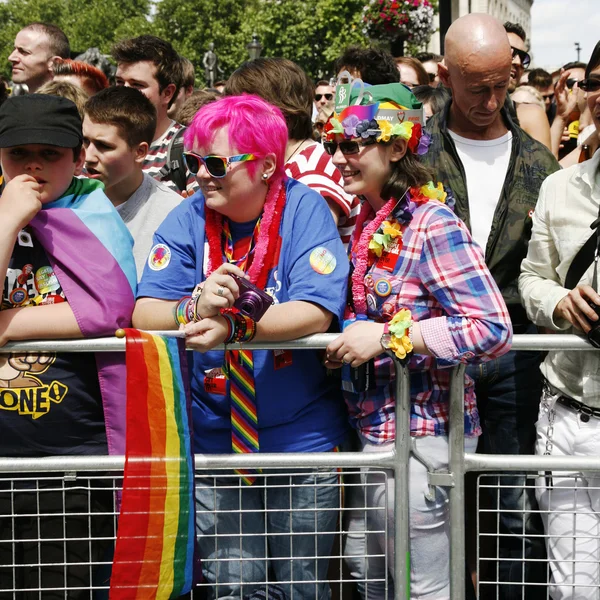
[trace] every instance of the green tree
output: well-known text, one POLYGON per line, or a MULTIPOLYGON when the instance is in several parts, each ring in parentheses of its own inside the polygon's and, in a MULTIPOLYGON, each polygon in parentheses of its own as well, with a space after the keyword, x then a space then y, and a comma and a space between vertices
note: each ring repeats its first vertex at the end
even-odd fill
POLYGON ((253 33, 257 33, 264 48, 262 56, 279 56, 291 59, 299 64, 314 78, 330 73, 331 63, 344 47, 352 43, 364 45, 368 43, 361 30, 362 0, 222 0, 217 3, 206 0, 162 0, 159 5, 155 21, 158 34, 172 41, 178 50, 192 61, 197 69, 200 80, 203 76, 202 58, 210 42, 214 42, 224 73, 228 75, 249 57, 245 46, 250 42, 253 33))

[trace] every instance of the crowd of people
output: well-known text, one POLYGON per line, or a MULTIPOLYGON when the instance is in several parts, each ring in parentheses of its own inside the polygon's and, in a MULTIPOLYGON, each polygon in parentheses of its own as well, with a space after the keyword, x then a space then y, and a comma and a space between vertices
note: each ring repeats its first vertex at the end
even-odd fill
MULTIPOLYGON (((578 332, 600 347, 597 275, 599 211, 600 41, 588 63, 569 63, 554 74, 532 69, 524 29, 479 13, 455 20, 445 35, 445 53, 395 58, 381 48, 348 47, 334 63, 330 78, 313 82, 299 65, 285 58, 259 58, 244 64, 214 88, 195 90, 194 66, 168 42, 148 34, 120 41, 112 48, 115 75, 71 57, 68 39, 56 25, 33 22, 18 33, 10 57, 13 83, 26 86, 29 93, 4 97, 0 110, 0 161, 2 170, 0 272, 5 273, 0 309, 0 342, 108 336, 120 327, 183 331, 188 348, 194 453, 331 452, 352 447, 366 453, 386 451, 395 442, 395 360, 408 366, 411 374, 410 545, 411 598, 449 600, 449 517, 446 491, 428 485, 427 466, 447 466, 450 367, 464 363, 465 451, 504 454, 596 455, 600 409, 598 365, 594 353, 511 351, 512 333, 578 332), (284 342, 319 332, 339 333, 325 350, 214 350, 232 342, 284 342)), ((339 495, 339 472, 305 469, 290 477, 243 471, 233 486, 230 472, 196 480, 197 530, 206 598, 278 597, 326 600, 331 594, 326 575, 343 507, 344 555, 359 598, 381 600, 393 597, 394 473, 364 469, 361 483, 339 495)), ((57 353, 0 354, 1 456, 9 457, 123 454, 125 439, 125 364, 123 356, 57 353)), ((496 583, 479 589, 481 598, 547 598, 597 598, 600 581, 598 476, 586 472, 574 493, 571 478, 549 472, 532 487, 520 473, 505 478, 489 500, 500 512, 496 583)), ((0 588, 21 589, 34 579, 44 598, 86 597, 98 578, 88 566, 110 556, 112 493, 100 484, 88 494, 78 489, 47 493, 42 530, 33 520, 20 520, 15 539, 41 539, 0 549, 0 588), (68 505, 69 542, 58 541, 68 505)), ((0 537, 33 507, 25 489, 0 497, 0 537)))

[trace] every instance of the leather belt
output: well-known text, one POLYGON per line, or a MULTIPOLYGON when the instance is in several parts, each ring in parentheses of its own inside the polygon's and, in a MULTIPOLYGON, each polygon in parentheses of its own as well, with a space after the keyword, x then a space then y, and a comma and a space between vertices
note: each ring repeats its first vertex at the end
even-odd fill
POLYGON ((577 400, 560 395, 557 399, 557 402, 578 413, 583 422, 588 422, 592 416, 600 420, 600 409, 591 407, 577 400))

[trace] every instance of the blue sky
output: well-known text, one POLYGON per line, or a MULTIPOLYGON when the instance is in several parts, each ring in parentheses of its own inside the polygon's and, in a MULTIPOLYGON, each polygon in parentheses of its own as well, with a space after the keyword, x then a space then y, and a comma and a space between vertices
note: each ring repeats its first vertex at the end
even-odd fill
POLYGON ((531 40, 531 47, 533 58, 532 66, 549 69, 557 67, 567 62, 576 60, 577 56, 574 44, 578 41, 581 46, 581 60, 585 62, 590 58, 593 48, 600 38, 600 0, 534 0, 531 12, 532 27, 531 40))

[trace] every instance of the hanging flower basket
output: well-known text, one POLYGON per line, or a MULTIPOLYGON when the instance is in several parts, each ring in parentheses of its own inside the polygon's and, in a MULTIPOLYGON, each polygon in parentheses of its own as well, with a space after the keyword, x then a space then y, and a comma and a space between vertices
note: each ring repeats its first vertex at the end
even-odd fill
POLYGON ((363 9, 364 32, 370 39, 391 42, 399 38, 406 40, 411 46, 425 46, 436 29, 433 26, 434 8, 429 0, 371 0, 363 9))

